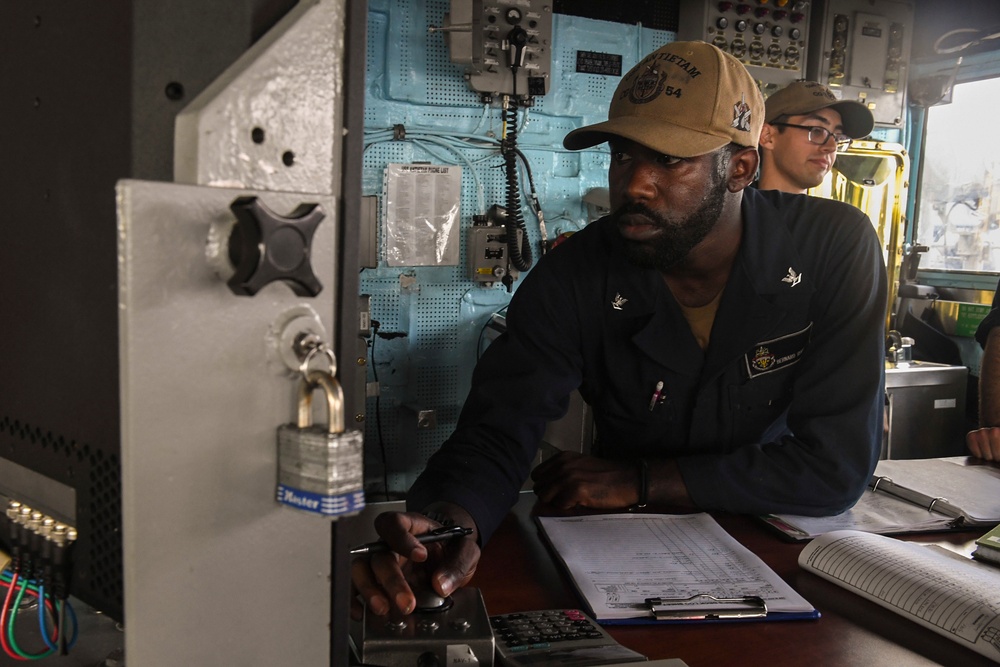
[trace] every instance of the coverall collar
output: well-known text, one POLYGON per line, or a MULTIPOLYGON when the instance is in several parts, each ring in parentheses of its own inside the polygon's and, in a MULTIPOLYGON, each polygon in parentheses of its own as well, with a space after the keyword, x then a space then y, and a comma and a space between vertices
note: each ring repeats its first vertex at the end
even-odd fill
POLYGON ((654 361, 676 372, 691 376, 700 374, 707 380, 732 363, 734 350, 742 355, 756 343, 766 340, 772 332, 780 330, 782 320, 791 304, 808 299, 813 290, 812 276, 806 273, 786 227, 769 222, 779 217, 773 205, 751 187, 744 191, 742 207, 744 230, 743 241, 717 311, 708 348, 704 353, 697 344, 678 305, 658 272, 652 269, 637 269, 624 258, 616 232, 612 231, 615 249, 607 284, 605 302, 610 309, 623 298, 630 302, 615 317, 631 320, 644 319, 645 323, 633 337, 633 343, 654 361))

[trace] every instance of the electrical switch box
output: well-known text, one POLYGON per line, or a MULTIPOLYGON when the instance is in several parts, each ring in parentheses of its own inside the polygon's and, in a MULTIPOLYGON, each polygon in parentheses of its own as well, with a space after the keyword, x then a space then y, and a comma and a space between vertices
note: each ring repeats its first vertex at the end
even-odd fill
POLYGON ((843 99, 854 99, 866 104, 873 114, 876 126, 900 128, 905 121, 905 92, 912 38, 914 13, 913 3, 906 0, 829 0, 818 5, 810 39, 808 78, 828 86, 843 99))
POLYGON ((526 99, 546 94, 550 85, 553 13, 551 3, 546 0, 520 0, 516 2, 499 2, 487 0, 451 0, 450 13, 446 16, 442 27, 452 62, 466 65, 465 75, 470 87, 488 101, 500 95, 512 95, 526 99))
MULTIPOLYGON (((469 278, 476 284, 485 287, 493 287, 497 282, 501 282, 509 272, 510 280, 516 280, 519 275, 518 270, 509 265, 508 256, 507 227, 503 225, 477 223, 467 230, 469 278)), ((517 230, 519 244, 523 232, 517 230)))

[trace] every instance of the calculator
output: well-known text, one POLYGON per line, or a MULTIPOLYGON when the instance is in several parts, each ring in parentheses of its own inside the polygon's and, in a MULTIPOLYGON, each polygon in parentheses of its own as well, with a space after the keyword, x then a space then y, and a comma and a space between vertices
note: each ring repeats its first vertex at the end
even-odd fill
POLYGON ((496 644, 496 663, 498 667, 587 667, 593 665, 610 665, 646 661, 646 657, 621 645, 585 613, 576 609, 532 611, 491 616, 490 621, 496 644))

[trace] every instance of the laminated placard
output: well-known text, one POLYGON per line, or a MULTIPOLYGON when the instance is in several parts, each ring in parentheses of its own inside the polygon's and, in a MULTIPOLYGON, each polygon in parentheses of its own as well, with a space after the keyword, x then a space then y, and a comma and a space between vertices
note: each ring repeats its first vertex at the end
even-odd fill
POLYGON ((457 265, 459 261, 460 202, 461 196, 461 168, 456 166, 421 164, 388 164, 385 171, 383 192, 384 222, 383 246, 385 263, 389 266, 440 266, 457 265))

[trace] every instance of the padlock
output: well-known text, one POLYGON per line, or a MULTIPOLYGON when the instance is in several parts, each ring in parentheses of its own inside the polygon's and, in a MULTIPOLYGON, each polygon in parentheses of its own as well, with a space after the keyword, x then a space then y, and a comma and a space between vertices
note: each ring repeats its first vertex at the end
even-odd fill
POLYGON ((356 514, 364 508, 363 477, 363 433, 357 430, 345 430, 343 391, 338 381, 328 372, 314 370, 304 374, 298 390, 298 424, 285 424, 278 428, 278 472, 277 499, 279 503, 304 511, 334 518, 356 514), (312 425, 312 394, 317 389, 322 390, 327 398, 328 412, 328 427, 312 425))

